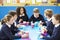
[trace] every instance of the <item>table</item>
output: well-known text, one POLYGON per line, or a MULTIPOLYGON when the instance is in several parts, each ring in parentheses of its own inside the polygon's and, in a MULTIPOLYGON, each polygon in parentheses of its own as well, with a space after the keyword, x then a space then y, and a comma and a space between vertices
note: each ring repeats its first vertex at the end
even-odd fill
MULTIPOLYGON (((39 37, 40 33, 40 29, 41 28, 37 27, 32 28, 32 26, 27 25, 29 26, 24 26, 18 29, 21 30, 22 30, 26 32, 27 30, 29 33, 29 37, 30 39, 31 40, 46 40, 44 39, 40 39, 39 37)), ((18 40, 23 40, 21 39, 15 39, 18 40)), ((25 40, 29 40, 29 39, 25 39, 25 40)))

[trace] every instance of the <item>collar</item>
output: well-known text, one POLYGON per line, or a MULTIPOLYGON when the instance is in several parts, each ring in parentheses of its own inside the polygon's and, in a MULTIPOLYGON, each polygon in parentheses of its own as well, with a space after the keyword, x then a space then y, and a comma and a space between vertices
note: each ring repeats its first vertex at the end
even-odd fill
POLYGON ((56 24, 55 27, 58 27, 60 24, 56 24))
POLYGON ((38 18, 39 16, 40 15, 36 16, 34 15, 35 18, 38 18))
POLYGON ((47 20, 47 21, 51 21, 52 18, 48 19, 47 20))
POLYGON ((10 24, 6 23, 6 24, 10 29, 11 25, 10 24))
POLYGON ((25 15, 26 14, 22 14, 22 15, 19 16, 21 17, 25 15))

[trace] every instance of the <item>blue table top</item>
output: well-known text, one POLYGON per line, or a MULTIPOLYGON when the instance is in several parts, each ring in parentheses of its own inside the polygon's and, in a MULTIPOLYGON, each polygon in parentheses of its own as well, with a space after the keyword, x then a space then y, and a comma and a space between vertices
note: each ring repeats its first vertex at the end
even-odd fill
MULTIPOLYGON (((29 32, 29 36, 30 40, 44 40, 46 39, 41 39, 39 38, 40 34, 40 27, 39 27, 35 24, 33 28, 32 27, 31 25, 25 26, 20 27, 19 30, 22 30, 26 32, 29 32)), ((23 40, 21 39, 15 39, 18 40, 23 40)), ((26 38, 25 40, 27 40, 26 38)))
MULTIPOLYGON (((32 26, 27 25, 29 26, 20 27, 19 30, 22 30, 26 32, 27 30, 29 33, 29 38, 32 40, 46 40, 44 39, 40 39, 39 37, 40 33, 40 29, 41 28, 37 27, 32 28, 32 26)), ((15 39, 18 40, 23 40, 21 39, 15 39)))

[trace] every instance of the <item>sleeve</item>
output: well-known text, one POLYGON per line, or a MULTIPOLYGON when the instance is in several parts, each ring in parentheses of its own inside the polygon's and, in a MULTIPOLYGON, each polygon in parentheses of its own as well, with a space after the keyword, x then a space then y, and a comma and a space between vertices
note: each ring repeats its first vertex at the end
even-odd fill
POLYGON ((19 24, 19 21, 20 17, 18 16, 16 20, 16 24, 19 24))
POLYGON ((11 40, 13 40, 12 34, 11 33, 7 28, 3 28, 3 31, 7 37, 11 40))
POLYGON ((40 20, 44 22, 45 21, 43 16, 41 15, 39 15, 40 20))
POLYGON ((49 33, 51 37, 54 27, 54 25, 50 22, 48 22, 47 25, 48 35, 49 33))
POLYGON ((60 34, 60 30, 58 30, 49 38, 47 37, 44 39, 49 40, 59 40, 60 34))
POLYGON ((32 15, 29 20, 29 22, 33 21, 33 15, 32 15))
POLYGON ((44 22, 44 24, 42 25, 46 26, 46 21, 42 15, 39 16, 41 17, 39 17, 42 22, 44 22))
POLYGON ((19 32, 21 30, 18 30, 18 29, 14 24, 10 26, 13 26, 11 27, 11 31, 13 31, 15 33, 19 32))
POLYGON ((26 21, 30 20, 29 19, 26 13, 26 21))
POLYGON ((20 37, 12 35, 12 34, 7 28, 3 28, 3 31, 10 40, 12 40, 16 38, 21 38, 21 35, 20 37))

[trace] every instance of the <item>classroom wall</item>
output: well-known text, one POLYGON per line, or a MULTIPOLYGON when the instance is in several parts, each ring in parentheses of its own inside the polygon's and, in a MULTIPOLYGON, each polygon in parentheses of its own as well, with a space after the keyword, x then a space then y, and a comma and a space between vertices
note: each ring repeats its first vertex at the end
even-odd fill
MULTIPOLYGON (((60 14, 60 6, 25 6, 27 13, 28 17, 30 18, 33 13, 33 9, 36 8, 38 8, 40 12, 40 15, 41 13, 44 17, 44 10, 47 9, 52 9, 54 14, 58 14, 56 13, 60 14)), ((7 13, 8 15, 8 11, 13 10, 17 10, 15 9, 19 6, 0 6, 0 21, 7 13)))

